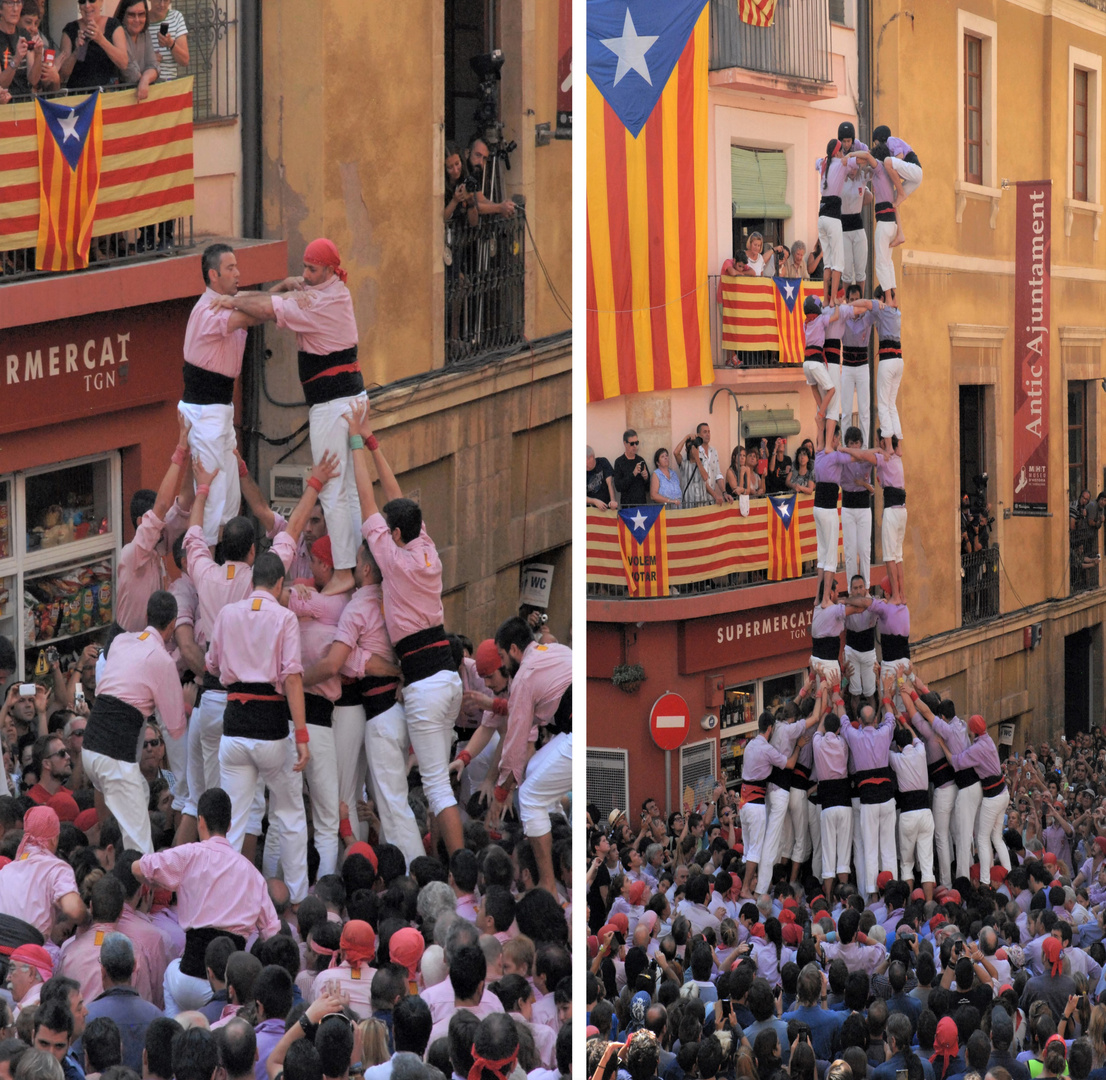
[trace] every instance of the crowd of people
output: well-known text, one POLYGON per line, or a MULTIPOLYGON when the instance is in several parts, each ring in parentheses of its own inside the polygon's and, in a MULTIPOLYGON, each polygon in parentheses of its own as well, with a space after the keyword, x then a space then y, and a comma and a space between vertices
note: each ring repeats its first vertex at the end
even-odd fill
MULTIPOLYGON (((233 1076, 324 1076, 457 1073, 475 1080, 504 1080, 520 1071, 547 1080, 568 1071, 571 1018, 570 912, 571 650, 552 637, 540 612, 524 607, 478 644, 444 629, 443 566, 417 502, 403 495, 372 425, 357 355, 358 332, 339 252, 323 238, 307 245, 302 273, 261 292, 239 292, 235 252, 217 243, 202 255, 205 290, 188 320, 177 444, 157 490, 136 490, 129 503, 134 536, 119 556, 113 627, 73 668, 5 689, 0 717, 6 767, 0 771, 0 964, 7 967, 10 1007, 0 1058, 12 1076, 57 1080, 40 1050, 73 1080, 92 1075, 210 1080, 217 1066, 233 1076), (314 465, 302 497, 286 520, 267 504, 236 451, 232 400, 249 328, 267 320, 296 335, 314 465)), ((17 662, 11 642, 0 638, 0 686, 7 687, 17 662)))

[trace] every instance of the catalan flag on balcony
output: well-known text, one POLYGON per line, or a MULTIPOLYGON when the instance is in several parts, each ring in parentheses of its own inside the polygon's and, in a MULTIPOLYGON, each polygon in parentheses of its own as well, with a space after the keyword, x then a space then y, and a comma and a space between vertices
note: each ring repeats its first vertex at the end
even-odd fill
POLYGON ((587 391, 592 402, 622 394, 710 384, 714 380, 710 349, 707 249, 707 75, 709 19, 705 0, 588 0, 587 9, 587 133, 589 166, 587 188, 587 391))
POLYGON ((738 0, 739 16, 742 22, 758 27, 769 27, 773 24, 777 0, 738 0))
POLYGON ((93 223, 99 193, 102 138, 100 95, 98 90, 77 105, 62 104, 35 97, 40 191, 36 265, 38 270, 65 271, 87 267, 93 223))
POLYGON ((740 276, 722 276, 721 281, 721 348, 728 351, 763 351, 780 353, 780 363, 802 364, 805 352, 805 325, 801 306, 809 295, 821 296, 822 282, 740 276))
POLYGON ((665 596, 669 595, 668 574, 668 561, 665 508, 661 504, 620 509, 618 513, 619 545, 630 596, 665 596))
POLYGON ((769 495, 767 499, 769 506, 767 515, 768 551, 768 580, 777 581, 800 576, 801 570, 799 528, 795 513, 797 505, 797 494, 793 492, 789 495, 769 495))

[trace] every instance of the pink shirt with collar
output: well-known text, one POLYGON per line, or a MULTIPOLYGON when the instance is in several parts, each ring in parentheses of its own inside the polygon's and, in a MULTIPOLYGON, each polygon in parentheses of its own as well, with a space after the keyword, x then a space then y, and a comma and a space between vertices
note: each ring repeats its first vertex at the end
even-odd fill
POLYGON ((185 930, 200 927, 218 927, 246 938, 257 928, 264 940, 280 932, 280 923, 269 896, 265 879, 248 860, 232 848, 224 836, 212 836, 206 841, 185 844, 142 857, 135 864, 144 877, 177 893, 179 923, 185 930))
POLYGON ((136 964, 139 952, 144 956, 151 982, 151 1001, 159 1008, 163 1008, 163 982, 165 971, 172 957, 170 940, 152 921, 148 914, 138 911, 127 902, 117 923, 118 930, 129 938, 135 946, 136 964))
POLYGON ((34 926, 48 939, 54 922, 54 905, 65 895, 78 892, 74 872, 68 864, 55 855, 36 847, 28 847, 22 856, 0 869, 0 912, 14 916, 34 926))
POLYGON ((508 704, 508 725, 503 739, 499 771, 499 783, 503 784, 508 776, 514 775, 516 784, 521 784, 528 759, 527 750, 531 727, 535 724, 551 720, 565 691, 572 684, 572 652, 568 647, 555 643, 544 645, 530 643, 524 651, 520 665, 513 679, 508 704))
POLYGON ((337 626, 344 610, 351 598, 349 593, 331 594, 320 593, 317 589, 311 588, 306 598, 293 589, 290 594, 288 607, 298 618, 315 620, 332 628, 337 626))
POLYGON ((343 611, 332 639, 347 646, 351 651, 346 661, 340 669, 340 674, 350 678, 360 678, 364 673, 365 666, 371 657, 378 656, 390 663, 395 663, 395 655, 384 621, 384 602, 382 586, 378 584, 370 584, 355 590, 343 611))
POLYGON ((228 333, 228 323, 233 312, 228 309, 213 308, 211 303, 221 296, 208 286, 200 297, 190 314, 186 330, 183 353, 186 362, 209 371, 236 379, 241 371, 247 332, 245 328, 228 333))
POLYGON ((383 579, 384 617, 389 636, 393 644, 417 632, 442 625, 444 621, 442 598, 442 565, 436 548, 423 523, 419 536, 401 548, 394 541, 383 516, 376 512, 362 524, 362 532, 380 569, 383 579))
POLYGON ((267 591, 258 589, 244 599, 224 607, 215 622, 207 655, 207 670, 225 686, 238 682, 271 684, 282 694, 284 680, 289 676, 303 672, 299 626, 296 617, 267 591))
POLYGON ((149 625, 143 632, 118 635, 111 643, 104 669, 97 685, 97 693, 113 696, 139 710, 144 716, 149 717, 155 710, 173 738, 179 738, 184 734, 186 727, 183 695, 176 665, 159 631, 149 625))
MULTIPOLYGON (((288 576, 290 582, 299 579, 311 579, 313 575, 307 542, 301 534, 297 545, 295 554, 288 568, 288 576)), ((285 531, 287 527, 287 521, 279 512, 273 511, 274 517, 274 526, 266 533, 267 539, 274 540, 276 536, 285 531)))
POLYGON ((352 298, 347 285, 335 274, 324 284, 272 296, 271 299, 277 326, 296 333, 297 349, 316 355, 327 355, 356 346, 359 338, 354 312, 352 298))
MULTIPOLYGON (((301 662, 304 668, 310 667, 325 657, 333 640, 334 627, 318 620, 307 617, 297 619, 300 638, 301 662)), ((336 675, 306 688, 305 692, 318 695, 332 702, 336 702, 342 694, 342 684, 340 678, 336 675)))
MULTIPOLYGON (((427 1004, 430 1009, 432 1018, 437 1025, 444 1017, 447 1026, 449 1018, 455 1010, 455 997, 451 981, 447 976, 444 980, 422 990, 419 995, 427 1004)), ((500 1012, 504 1011, 498 997, 485 985, 480 1005, 489 1012, 500 1012)))
MULTIPOLYGON (((81 983, 82 996, 86 1002, 91 1002, 103 992, 102 974, 100 964, 100 953, 104 938, 110 933, 118 931, 118 924, 96 922, 63 943, 59 962, 55 973, 74 979, 81 983)), ((144 951, 136 949, 133 987, 144 1000, 152 1000, 152 987, 149 970, 144 951)))
POLYGON ((188 517, 175 500, 163 521, 151 508, 139 521, 134 538, 121 550, 118 567, 115 619, 125 630, 133 632, 141 630, 146 624, 147 603, 154 592, 165 587, 166 577, 163 556, 187 526, 188 517))
POLYGON ((313 1002, 319 997, 326 986, 332 983, 337 983, 342 993, 348 995, 351 1008, 364 1020, 372 1017, 371 993, 371 983, 377 969, 364 964, 355 967, 345 962, 320 972, 315 976, 309 993, 306 997, 307 1002, 313 1002))

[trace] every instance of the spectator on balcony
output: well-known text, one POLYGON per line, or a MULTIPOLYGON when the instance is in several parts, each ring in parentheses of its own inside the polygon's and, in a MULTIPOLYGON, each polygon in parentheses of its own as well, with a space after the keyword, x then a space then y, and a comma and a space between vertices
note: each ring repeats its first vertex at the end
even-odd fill
POLYGON ((633 429, 627 429, 623 435, 624 453, 615 460, 613 472, 614 487, 618 493, 619 502, 622 507, 645 505, 648 503, 650 474, 645 461, 638 454, 640 440, 637 432, 633 429))
POLYGON ((158 53, 148 33, 149 11, 148 0, 119 0, 114 17, 123 25, 128 61, 123 73, 123 83, 136 86, 137 99, 140 103, 148 97, 150 85, 158 78, 158 53))
POLYGON ((150 0, 147 34, 157 54, 158 60, 158 80, 164 82, 179 78, 180 68, 189 66, 190 58, 187 27, 183 14, 172 6, 171 0, 150 0))
POLYGON ((447 143, 445 149, 445 187, 446 197, 443 218, 445 224, 467 224, 474 227, 478 224, 479 214, 477 209, 475 193, 466 188, 465 183, 469 175, 458 149, 453 143, 447 143))
POLYGON ((493 202, 489 196, 494 193, 494 176, 484 176, 489 156, 488 144, 479 136, 474 136, 470 141, 467 155, 468 165, 473 177, 481 183, 476 193, 476 202, 479 215, 490 216, 513 217, 516 212, 516 205, 511 199, 506 199, 501 202, 493 202))
POLYGON ((800 494, 813 494, 815 487, 811 465, 811 454, 805 442, 796 451, 794 467, 788 478, 788 487, 800 494))
POLYGON ((0 0, 0 47, 3 51, 3 67, 0 71, 0 89, 8 90, 12 99, 29 98, 32 86, 38 85, 43 59, 43 50, 34 46, 34 35, 28 32, 21 24, 23 0, 0 0))
POLYGON ((805 243, 797 239, 792 245, 789 253, 785 247, 778 248, 777 253, 782 250, 786 254, 779 262, 776 276, 784 278, 803 279, 810 279, 807 267, 807 251, 805 243))
POLYGON ((1082 524, 1087 522, 1088 516, 1087 508, 1090 501, 1090 490, 1084 489, 1080 494, 1077 499, 1073 500, 1069 506, 1069 530, 1073 532, 1082 524))
POLYGON ((589 444, 586 448, 586 466, 587 470, 586 489, 586 500, 588 505, 602 509, 617 508, 618 498, 614 486, 614 472, 608 459, 601 457, 597 458, 593 449, 589 444))
POLYGON ((769 250, 765 256, 764 249, 764 238, 760 232, 755 231, 750 233, 746 241, 746 260, 750 270, 756 276, 770 277, 774 276, 775 260, 777 252, 785 249, 781 247, 769 250))
POLYGON ((703 506, 713 502, 717 505, 732 501, 725 489, 724 479, 717 452, 710 444, 711 434, 708 423, 700 423, 694 436, 688 434, 683 441, 683 455, 678 445, 675 451, 676 464, 681 470, 685 486, 684 501, 687 507, 703 506))
POLYGON ((40 0, 23 0, 23 9, 19 24, 21 28, 29 34, 35 51, 43 54, 38 83, 33 88, 41 92, 49 92, 59 89, 60 84, 55 57, 56 53, 55 47, 49 36, 42 27, 42 10, 40 0))
POLYGON ((737 501, 742 516, 748 516, 750 507, 749 502, 750 495, 746 448, 740 444, 734 448, 726 475, 725 483, 726 491, 730 498, 737 501))
POLYGON ((654 453, 654 470, 650 483, 650 500, 673 509, 679 509, 681 504, 682 488, 678 472, 672 466, 668 449, 661 447, 654 453))
POLYGON ((811 280, 822 281, 824 268, 823 254, 820 239, 817 240, 813 249, 807 258, 807 264, 808 278, 811 280))
POLYGON ((776 440, 772 455, 768 460, 766 472, 766 490, 768 494, 778 494, 788 491, 788 480, 792 467, 792 459, 786 454, 786 439, 779 436, 776 440))
POLYGON ((126 70, 129 60, 123 28, 116 18, 103 15, 99 9, 99 0, 78 0, 80 18, 63 26, 61 52, 58 61, 59 81, 71 89, 89 89, 114 85, 120 81, 120 73, 126 70))

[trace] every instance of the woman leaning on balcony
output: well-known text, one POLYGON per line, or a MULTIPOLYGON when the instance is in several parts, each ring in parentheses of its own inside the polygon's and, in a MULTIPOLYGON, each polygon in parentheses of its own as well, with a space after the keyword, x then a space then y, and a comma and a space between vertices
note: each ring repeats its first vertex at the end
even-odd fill
POLYGON ((72 89, 91 89, 110 86, 120 82, 120 72, 125 70, 129 59, 123 30, 119 20, 100 13, 100 0, 77 0, 79 19, 64 25, 58 68, 60 82, 72 89))
POLYGON ((679 473, 671 467, 669 449, 661 447, 654 455, 654 472, 650 481, 650 500, 655 503, 659 503, 672 509, 680 509, 682 492, 679 473))
POLYGON ((159 60, 157 51, 148 33, 149 8, 148 0, 120 0, 114 16, 123 26, 128 59, 123 72, 123 83, 136 86, 137 100, 141 102, 147 98, 150 85, 157 80, 159 72, 159 60))

